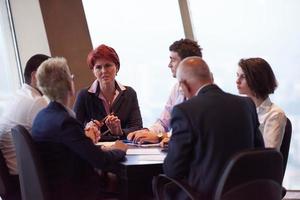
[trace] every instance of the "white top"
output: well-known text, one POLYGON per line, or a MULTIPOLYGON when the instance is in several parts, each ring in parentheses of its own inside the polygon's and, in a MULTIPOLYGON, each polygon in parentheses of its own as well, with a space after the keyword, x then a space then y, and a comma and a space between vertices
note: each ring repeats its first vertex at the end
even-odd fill
POLYGON ((259 128, 263 136, 265 147, 277 148, 275 149, 280 150, 280 148, 282 141, 285 129, 287 119, 283 110, 271 102, 270 98, 268 98, 258 107, 257 108, 257 112, 260 124, 259 128))
POLYGON ((4 112, 0 120, 0 148, 6 161, 10 174, 17 175, 16 157, 14 144, 12 139, 11 128, 17 125, 23 125, 30 133, 31 131, 32 123, 37 113, 43 108, 47 106, 47 100, 41 96, 41 94, 35 89, 29 85, 23 84, 22 88, 17 91, 13 99, 10 100, 5 107, 4 112))
POLYGON ((174 106, 184 101, 184 95, 182 90, 179 85, 179 83, 176 83, 173 87, 169 96, 168 100, 160 117, 149 129, 149 130, 154 132, 156 133, 169 132, 171 128, 170 127, 171 113, 174 106))

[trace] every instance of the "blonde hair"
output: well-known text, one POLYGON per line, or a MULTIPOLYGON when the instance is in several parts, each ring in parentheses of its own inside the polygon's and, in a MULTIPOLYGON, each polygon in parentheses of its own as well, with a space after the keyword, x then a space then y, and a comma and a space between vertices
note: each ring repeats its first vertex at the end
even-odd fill
POLYGON ((37 85, 41 92, 45 95, 52 101, 61 101, 65 99, 70 91, 72 91, 71 80, 72 82, 71 74, 65 58, 61 57, 55 57, 47 60, 42 63, 38 69, 36 75, 37 81, 37 85))

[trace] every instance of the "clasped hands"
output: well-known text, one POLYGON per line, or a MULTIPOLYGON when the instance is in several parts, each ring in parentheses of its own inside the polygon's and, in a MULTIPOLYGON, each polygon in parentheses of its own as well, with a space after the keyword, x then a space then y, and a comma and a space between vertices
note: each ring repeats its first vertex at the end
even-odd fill
POLYGON ((85 135, 91 139, 94 143, 96 143, 100 140, 101 136, 100 128, 105 124, 108 128, 109 132, 114 135, 122 135, 121 122, 119 118, 113 114, 110 114, 100 121, 96 120, 92 120, 86 124, 85 129, 85 135))

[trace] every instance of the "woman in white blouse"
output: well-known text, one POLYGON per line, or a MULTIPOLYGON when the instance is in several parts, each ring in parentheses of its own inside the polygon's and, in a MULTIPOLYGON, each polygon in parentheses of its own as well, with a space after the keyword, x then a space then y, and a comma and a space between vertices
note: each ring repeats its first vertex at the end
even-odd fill
POLYGON ((237 72, 237 78, 236 82, 238 90, 240 94, 244 94, 251 98, 254 102, 256 106, 259 120, 260 124, 260 130, 263 136, 265 144, 265 147, 275 148, 279 151, 281 145, 285 129, 286 121, 287 120, 284 111, 276 105, 272 103, 268 95, 274 93, 277 86, 277 82, 274 74, 270 66, 264 59, 260 58, 250 58, 248 59, 241 59, 239 62, 239 66, 237 72))

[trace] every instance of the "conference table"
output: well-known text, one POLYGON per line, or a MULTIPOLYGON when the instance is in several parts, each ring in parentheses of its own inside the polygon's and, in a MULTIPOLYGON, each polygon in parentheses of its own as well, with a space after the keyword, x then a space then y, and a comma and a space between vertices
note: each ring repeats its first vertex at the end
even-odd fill
POLYGON ((114 173, 118 176, 119 180, 120 195, 120 199, 144 199, 147 197, 152 196, 152 178, 157 175, 163 173, 162 165, 163 161, 166 156, 166 152, 163 152, 161 148, 157 146, 144 146, 129 145, 125 161, 118 164, 112 171, 114 173))

